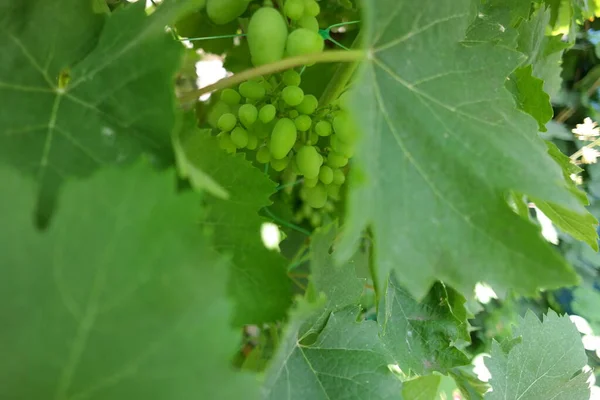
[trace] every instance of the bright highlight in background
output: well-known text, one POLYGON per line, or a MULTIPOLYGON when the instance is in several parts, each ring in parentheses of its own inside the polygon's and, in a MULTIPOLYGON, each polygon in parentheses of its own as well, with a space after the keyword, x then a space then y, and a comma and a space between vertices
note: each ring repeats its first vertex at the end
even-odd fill
POLYGON ((261 225, 261 238, 265 247, 270 250, 275 250, 279 251, 279 244, 281 241, 281 233, 278 227, 274 223, 266 222, 261 225))

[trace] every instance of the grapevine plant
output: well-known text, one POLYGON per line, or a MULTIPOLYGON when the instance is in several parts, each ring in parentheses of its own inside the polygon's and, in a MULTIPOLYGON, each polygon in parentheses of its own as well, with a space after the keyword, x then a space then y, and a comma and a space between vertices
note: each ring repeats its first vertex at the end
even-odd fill
POLYGON ((472 345, 474 315, 481 310, 474 288, 490 287, 499 298, 536 298, 579 283, 578 273, 542 235, 530 207, 549 217, 562 233, 597 251, 596 219, 587 211, 587 195, 576 186, 580 161, 544 138, 554 111, 549 100, 560 92, 561 57, 575 42, 573 27, 595 15, 584 0, 166 0, 146 3, 115 0, 6 0, 0 3, 0 181, 3 187, 0 199, 0 399, 515 399, 589 399, 592 374, 579 333, 568 317, 550 310, 524 310, 501 341, 492 340, 488 349, 472 345), (217 53, 231 74, 211 85, 196 87, 194 62, 217 53), (491 379, 486 383, 473 373, 472 361, 484 350, 491 379))

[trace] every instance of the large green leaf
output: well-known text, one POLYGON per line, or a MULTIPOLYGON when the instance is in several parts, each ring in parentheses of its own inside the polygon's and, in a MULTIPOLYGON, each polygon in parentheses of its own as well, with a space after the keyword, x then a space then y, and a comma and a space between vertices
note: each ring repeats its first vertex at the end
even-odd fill
POLYGON ((417 298, 423 297, 435 280, 441 280, 469 295, 477 281, 485 281, 501 291, 511 288, 518 293, 532 294, 540 287, 553 288, 577 282, 576 274, 540 236, 537 228, 514 213, 505 201, 505 195, 511 189, 561 205, 581 214, 586 210, 565 186, 560 169, 548 156, 543 142, 537 136, 537 124, 527 115, 517 110, 510 94, 504 87, 505 80, 523 60, 523 56, 502 46, 487 44, 465 46, 460 43, 473 16, 470 0, 459 0, 450 2, 381 0, 365 3, 365 39, 368 55, 356 84, 352 103, 357 122, 363 132, 351 174, 347 227, 340 258, 349 257, 364 227, 371 225, 376 240, 375 253, 382 282, 391 270, 396 270, 401 283, 417 298))
POLYGON ((157 173, 147 166, 137 166, 132 169, 103 171, 84 182, 70 182, 65 185, 56 217, 46 232, 35 231, 30 214, 35 198, 34 185, 14 172, 0 168, 0 179, 6 192, 0 199, 0 313, 3 327, 0 333, 0 398, 15 400, 48 399, 177 399, 204 398, 208 399, 257 398, 257 389, 249 376, 234 374, 229 365, 239 339, 238 333, 229 328, 231 308, 226 298, 227 264, 212 250, 196 225, 198 197, 192 193, 176 195, 173 173, 157 173))
POLYGON ((357 322, 357 308, 351 307, 330 314, 326 325, 316 338, 311 337, 314 331, 299 337, 300 330, 304 322, 314 317, 314 313, 320 313, 322 309, 300 301, 298 309, 292 313, 284 339, 268 370, 264 387, 265 398, 275 400, 285 399, 292 400, 328 400, 401 399, 402 385, 399 378, 389 369, 391 360, 377 334, 377 324, 372 321, 357 322))
POLYGON ((493 390, 486 395, 484 399, 523 400, 553 399, 588 400, 591 392, 586 381, 590 374, 582 373, 574 377, 587 364, 587 358, 577 329, 567 316, 560 317, 550 310, 542 323, 532 312, 528 312, 518 323, 514 330, 515 339, 502 345, 493 340, 491 358, 484 361, 492 376, 491 385, 493 390))
POLYGON ((100 166, 133 160, 141 151, 151 151, 164 160, 171 160, 170 135, 174 122, 175 105, 173 79, 179 64, 181 46, 165 33, 164 27, 194 2, 171 0, 150 16, 146 16, 143 1, 123 8, 110 15, 94 13, 91 1, 73 0, 9 0, 0 7, 0 51, 3 61, 0 65, 0 98, 7 99, 0 111, 0 163, 8 163, 35 177, 39 183, 43 218, 48 218, 59 184, 68 176, 86 176, 100 166))
POLYGON ((455 345, 464 344, 470 342, 467 318, 467 312, 464 305, 465 299, 459 294, 441 283, 436 283, 426 298, 420 303, 414 300, 406 290, 400 286, 392 274, 389 281, 379 309, 378 320, 381 330, 380 336, 398 363, 401 369, 406 373, 423 375, 435 371, 446 372, 453 367, 468 364, 470 359, 455 345))
POLYGON ((230 292, 235 302, 234 323, 237 325, 275 321, 284 317, 291 302, 291 285, 287 275, 285 259, 277 252, 266 248, 262 242, 260 234, 262 224, 268 221, 257 214, 260 209, 271 204, 269 198, 275 191, 275 184, 263 173, 246 160, 243 155, 229 155, 219 148, 217 139, 211 136, 210 131, 197 129, 193 119, 187 118, 180 138, 181 146, 188 164, 193 168, 204 172, 229 194, 227 199, 207 197, 208 214, 205 223, 213 232, 215 246, 218 250, 232 255, 233 271, 230 281, 230 292))

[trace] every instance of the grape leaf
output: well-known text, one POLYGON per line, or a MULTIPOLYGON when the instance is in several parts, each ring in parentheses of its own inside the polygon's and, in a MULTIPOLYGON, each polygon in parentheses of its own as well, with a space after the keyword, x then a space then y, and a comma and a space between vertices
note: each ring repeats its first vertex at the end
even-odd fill
POLYGON ((565 186, 560 169, 548 156, 543 142, 537 136, 537 125, 530 117, 516 109, 510 94, 504 87, 505 78, 523 61, 522 55, 491 43, 468 47, 460 43, 472 18, 470 0, 447 2, 418 2, 387 0, 365 6, 365 42, 369 52, 351 99, 354 117, 365 136, 358 139, 357 152, 351 173, 347 226, 339 258, 347 258, 352 252, 363 228, 370 224, 376 239, 375 252, 379 279, 383 282, 391 270, 396 270, 401 283, 417 298, 422 298, 435 280, 441 280, 468 295, 477 281, 485 281, 502 292, 511 287, 518 293, 531 294, 541 287, 554 288, 577 282, 576 274, 540 236, 537 228, 514 213, 506 203, 504 196, 510 189, 567 207, 583 215, 584 208, 565 186))
POLYGON ((357 322, 358 309, 352 307, 330 314, 326 325, 312 344, 305 343, 308 335, 299 338, 299 331, 306 320, 313 318, 315 312, 320 313, 323 307, 313 307, 301 300, 297 309, 292 312, 285 336, 267 372, 264 387, 264 398, 273 400, 288 399, 334 400, 339 399, 349 400, 376 399, 401 399, 402 382, 389 370, 390 359, 377 335, 377 324, 372 321, 357 322))
POLYGON ((572 378, 574 374, 580 372, 588 361, 577 329, 567 316, 559 316, 550 310, 542 322, 530 311, 520 320, 514 330, 515 337, 520 339, 502 345, 493 340, 491 358, 484 360, 492 376, 491 383, 493 391, 486 394, 485 399, 519 399, 523 400, 552 399, 589 400, 590 390, 586 381, 590 374, 582 373, 572 378))
POLYGON ((238 325, 276 321, 284 317, 291 302, 291 285, 287 276, 285 259, 276 251, 268 250, 261 241, 260 230, 262 224, 268 220, 258 215, 260 208, 270 205, 269 197, 275 192, 275 184, 267 176, 244 159, 243 155, 231 156, 220 149, 216 138, 211 136, 209 130, 201 130, 195 127, 194 120, 188 118, 181 132, 181 145, 188 161, 195 168, 205 172, 229 194, 229 199, 206 198, 208 213, 205 224, 213 230, 215 247, 220 251, 231 254, 233 263, 229 289, 235 303, 234 324, 238 325))
POLYGON ((448 372, 449 368, 470 363, 468 357, 454 345, 471 342, 468 330, 467 312, 464 306, 465 300, 461 295, 446 287, 441 283, 436 283, 426 298, 420 303, 414 300, 406 290, 402 288, 393 275, 390 278, 379 308, 378 319, 381 330, 380 336, 402 369, 408 374, 416 374, 423 375, 433 371, 448 372))
POLYGON ((459 392, 455 381, 451 377, 435 374, 433 375, 424 376, 404 382, 402 392, 405 399, 418 400, 439 400, 454 399, 454 392, 459 392))
POLYGON ((230 359, 238 344, 238 334, 230 328, 230 306, 226 296, 227 263, 212 250, 196 225, 198 197, 191 192, 176 195, 173 173, 157 173, 147 166, 138 165, 128 170, 107 169, 84 182, 68 182, 63 188, 60 206, 49 229, 43 233, 35 230, 30 215, 35 198, 34 184, 15 173, 0 167, 0 178, 8 194, 0 198, 0 239, 4 245, 0 257, 0 314, 4 323, 0 335, 0 350, 3 360, 0 364, 0 398, 18 400, 41 399, 189 399, 191 395, 209 399, 257 398, 258 387, 249 376, 234 373, 230 368, 230 359))
POLYGON ((542 132, 546 131, 546 124, 553 118, 553 110, 550 101, 550 96, 543 90, 544 81, 532 75, 534 70, 531 64, 526 66, 519 68, 512 74, 506 85, 509 90, 515 97, 518 107, 525 112, 531 115, 538 123, 538 129, 542 132))
POLYGON ((531 5, 529 1, 517 0, 480 0, 478 6, 477 18, 472 22, 467 31, 465 41, 474 43, 487 42, 497 42, 512 48, 517 45, 518 33, 516 26, 524 20, 528 19, 531 5))
POLYGON ((150 16, 145 16, 144 1, 121 8, 110 15, 94 13, 91 1, 71 0, 46 1, 42 0, 9 0, 0 14, 0 50, 4 61, 0 66, 0 97, 10 99, 0 110, 0 163, 8 163, 35 177, 40 185, 39 211, 42 219, 47 219, 52 209, 58 186, 68 176, 87 176, 101 165, 121 163, 134 159, 143 151, 153 152, 162 160, 171 161, 170 133, 173 127, 175 106, 173 77, 178 67, 182 48, 163 30, 166 25, 194 2, 169 0, 150 16))

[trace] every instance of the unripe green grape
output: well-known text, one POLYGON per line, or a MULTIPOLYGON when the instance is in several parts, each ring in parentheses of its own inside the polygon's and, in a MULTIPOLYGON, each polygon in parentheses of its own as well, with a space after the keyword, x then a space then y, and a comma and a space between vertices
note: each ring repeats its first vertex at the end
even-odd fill
POLYGON ((257 148, 258 144, 258 140, 257 136, 251 133, 249 133, 248 136, 248 142, 246 148, 250 150, 254 150, 257 148))
POLYGON ((240 84, 239 89, 240 94, 244 97, 254 100, 258 100, 262 99, 266 95, 266 91, 264 87, 260 83, 253 81, 247 81, 240 84))
MULTIPOLYGON (((314 132, 310 132, 309 136, 308 141, 310 144, 315 145, 317 144, 319 140, 319 136, 314 132)), ((321 159, 322 161, 322 156, 321 159)))
POLYGON ((305 15, 297 21, 297 26, 303 28, 319 33, 319 25, 318 21, 315 17, 307 16, 309 15, 305 15))
POLYGON ((265 124, 266 124, 272 121, 274 118, 276 114, 276 109, 274 105, 270 104, 267 104, 262 107, 261 108, 258 115, 259 120, 265 124))
POLYGON ((301 18, 304 14, 305 8, 303 0, 286 0, 284 7, 284 12, 287 17, 292 20, 297 20, 301 18))
POLYGON ((271 154, 268 148, 269 147, 264 146, 260 148, 259 148, 256 154, 256 159, 258 163, 264 164, 269 163, 271 159, 271 154))
POLYGON ((282 76, 283 83, 287 86, 299 86, 301 82, 301 75, 296 71, 292 69, 285 71, 282 76))
POLYGON ((248 128, 252 126, 256 122, 258 115, 258 111, 254 105, 250 104, 243 104, 238 111, 238 115, 241 122, 244 126, 248 128))
POLYGON ((327 157, 327 164, 333 168, 339 168, 345 166, 348 162, 348 158, 336 152, 330 152, 328 156, 327 157))
POLYGON ((282 90, 281 94, 282 98, 287 105, 295 107, 301 103, 304 97, 304 93, 302 89, 296 86, 287 86, 282 90))
POLYGON ((236 147, 231 138, 229 133, 227 132, 220 132, 217 136, 217 137, 219 141, 219 147, 226 151, 228 153, 235 153, 236 149, 236 147))
POLYGON ((297 118, 299 116, 299 112, 296 110, 291 110, 289 111, 288 112, 288 117, 292 118, 293 119, 297 118))
POLYGON ((284 55, 288 33, 287 25, 285 20, 279 12, 273 8, 263 7, 256 11, 252 16, 248 25, 247 36, 248 43, 253 65, 258 66, 274 62, 282 59, 284 55))
POLYGON ((334 169, 336 170, 333 170, 333 184, 341 186, 345 181, 345 176, 342 170, 338 169, 334 169))
POLYGON ((296 155, 296 161, 299 168, 302 174, 309 179, 313 179, 318 177, 320 168, 322 164, 322 159, 319 155, 317 149, 313 146, 303 146, 296 155))
POLYGON ((293 121, 287 118, 283 118, 278 120, 273 129, 271 137, 270 145, 269 145, 271 153, 274 159, 284 159, 294 145, 297 139, 297 130, 293 121))
POLYGON ((350 144, 344 142, 339 139, 337 134, 330 137, 330 143, 333 150, 349 158, 353 157, 355 148, 354 143, 350 144))
POLYGON ((315 187, 306 189, 306 201, 311 207, 316 208, 320 208, 324 207, 327 201, 327 190, 322 183, 318 183, 315 187))
POLYGON ((206 7, 206 11, 208 16, 212 22, 218 25, 226 24, 234 20, 245 12, 249 2, 246 0, 207 0, 206 7))
POLYGON ((213 128, 217 128, 220 117, 224 114, 232 112, 232 108, 229 105, 222 101, 217 101, 209 110, 207 116, 207 121, 213 128))
POLYGON ((318 33, 304 28, 298 28, 289 34, 286 45, 287 53, 291 56, 297 56, 322 52, 324 48, 324 40, 318 33))
POLYGON ((318 106, 318 99, 313 95, 305 95, 302 101, 296 108, 300 113, 305 114, 310 114, 314 113, 318 106))
POLYGON ((320 7, 318 3, 316 1, 312 0, 304 0, 304 14, 309 16, 314 17, 318 16, 320 13, 320 7))
POLYGON ((337 102, 340 108, 345 111, 348 111, 350 107, 350 95, 351 97, 350 91, 346 91, 338 98, 337 102))
POLYGON ((289 157, 286 157, 282 159, 271 159, 270 164, 271 162, 271 167, 276 171, 280 172, 282 171, 288 166, 290 159, 289 157))
POLYGON ((321 136, 325 137, 331 135, 332 131, 332 127, 330 123, 327 121, 323 120, 318 122, 315 126, 315 132, 320 136, 321 136))
POLYGON ((322 218, 321 214, 314 212, 310 217, 310 223, 313 227, 317 227, 321 226, 322 222, 322 218))
POLYGON ((227 104, 233 106, 239 104, 241 100, 241 97, 239 93, 233 89, 227 88, 228 89, 224 89, 221 93, 220 99, 227 104))
POLYGON ((331 184, 326 187, 326 189, 329 196, 330 197, 336 199, 339 197, 340 187, 340 185, 332 184, 331 184))
POLYGON ((248 142, 248 134, 246 130, 240 127, 236 127, 231 133, 231 139, 238 149, 239 148, 243 148, 247 146, 248 142))
POLYGON ((344 142, 349 144, 353 144, 356 140, 357 135, 354 123, 349 114, 345 112, 341 112, 336 115, 333 121, 333 128, 336 134, 338 139, 344 142))
POLYGON ((319 179, 323 184, 328 185, 332 183, 333 182, 334 172, 332 168, 326 165, 322 165, 320 169, 319 175, 319 179))
POLYGON ((304 181, 304 186, 308 188, 312 188, 316 186, 318 184, 319 180, 318 178, 306 178, 305 176, 304 181))
POLYGON ((219 119, 217 123, 217 127, 221 130, 227 132, 231 131, 236 125, 237 123, 237 119, 234 114, 228 113, 224 113, 219 119))
POLYGON ((309 130, 312 124, 312 122, 311 118, 307 115, 301 115, 294 119, 294 121, 296 126, 299 131, 304 131, 302 132, 309 130))

